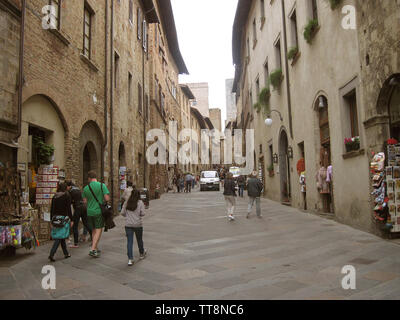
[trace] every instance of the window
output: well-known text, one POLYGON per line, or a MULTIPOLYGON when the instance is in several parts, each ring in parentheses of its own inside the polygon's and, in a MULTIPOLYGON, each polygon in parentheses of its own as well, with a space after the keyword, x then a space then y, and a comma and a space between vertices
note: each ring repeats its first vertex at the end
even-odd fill
POLYGON ((260 87, 259 78, 257 78, 256 81, 256 96, 258 99, 260 92, 260 87))
POLYGON ((291 28, 292 40, 292 47, 298 47, 298 33, 297 20, 296 11, 295 9, 290 17, 291 28))
POLYGON ((55 26, 57 30, 60 30, 60 26, 61 8, 61 1, 63 0, 49 0, 49 5, 53 6, 55 9, 55 15, 50 17, 53 18, 55 22, 55 26))
POLYGON ((161 109, 164 116, 165 114, 165 97, 164 93, 161 93, 161 109))
POLYGON ((133 25, 133 0, 129 0, 129 20, 133 25))
POLYGON ((312 15, 312 19, 319 21, 318 20, 318 13, 317 0, 311 0, 311 5, 312 15))
POLYGON ((142 154, 140 153, 138 153, 138 164, 140 165, 142 162, 142 154))
POLYGON ((264 22, 265 20, 265 5, 264 0, 260 0, 260 7, 261 17, 261 21, 264 22))
POLYGON ((247 59, 250 59, 250 45, 249 38, 247 38, 247 59))
POLYGON ((139 113, 142 113, 143 109, 142 96, 142 87, 140 83, 138 85, 138 109, 139 113))
POLYGON ((256 20, 254 17, 253 24, 253 48, 254 48, 257 42, 256 24, 256 20))
POLYGON ((351 137, 354 137, 359 136, 359 128, 358 121, 357 104, 356 91, 355 89, 348 94, 344 97, 344 98, 348 107, 350 122, 351 137))
POLYGON ((114 51, 114 84, 116 89, 118 87, 119 69, 119 56, 116 51, 115 53, 114 51))
POLYGON ((146 53, 147 51, 147 25, 146 20, 143 20, 143 29, 142 27, 143 35, 143 48, 146 53))
POLYGON ((265 87, 268 87, 269 85, 269 71, 268 60, 267 60, 264 65, 264 75, 265 87))
POLYGON ((148 120, 149 120, 150 111, 149 108, 149 98, 147 94, 145 96, 145 119, 148 120))
POLYGON ((132 76, 132 75, 129 71, 128 76, 128 105, 131 106, 132 106, 132 79, 133 81, 132 76))
POLYGON ((157 78, 155 78, 155 100, 158 104, 159 99, 158 96, 159 86, 157 78))
POLYGON ((275 45, 275 46, 276 61, 277 69, 281 69, 282 67, 281 48, 281 44, 280 39, 278 39, 275 45))
POLYGON ((273 153, 273 144, 270 144, 269 147, 270 165, 273 165, 274 164, 273 153))
POLYGON ((141 10, 138 6, 137 11, 137 36, 139 40, 141 39, 142 35, 142 21, 141 14, 141 10))
POLYGON ((92 21, 92 12, 91 10, 85 2, 84 15, 84 23, 83 44, 83 55, 87 57, 89 60, 91 57, 91 37, 92 29, 91 31, 92 25, 91 27, 92 21))

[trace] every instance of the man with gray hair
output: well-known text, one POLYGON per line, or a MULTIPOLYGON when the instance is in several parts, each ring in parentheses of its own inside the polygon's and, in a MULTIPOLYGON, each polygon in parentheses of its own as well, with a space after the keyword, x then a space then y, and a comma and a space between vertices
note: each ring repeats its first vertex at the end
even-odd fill
POLYGON ((263 185, 261 181, 257 178, 257 172, 253 171, 247 183, 248 197, 249 197, 247 219, 249 219, 255 201, 256 205, 256 209, 257 217, 262 219, 260 203, 260 199, 261 193, 263 189, 263 185))

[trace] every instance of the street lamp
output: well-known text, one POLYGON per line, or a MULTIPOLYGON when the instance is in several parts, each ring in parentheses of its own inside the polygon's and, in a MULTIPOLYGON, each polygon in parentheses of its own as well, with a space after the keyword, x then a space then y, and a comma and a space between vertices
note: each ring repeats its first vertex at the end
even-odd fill
MULTIPOLYGON (((268 116, 266 120, 265 119, 265 124, 269 127, 271 127, 273 123, 273 119, 272 121, 271 116, 268 116)), ((271 110, 271 113, 274 112, 278 113, 280 118, 281 123, 283 120, 282 116, 280 112, 276 110, 271 110)))

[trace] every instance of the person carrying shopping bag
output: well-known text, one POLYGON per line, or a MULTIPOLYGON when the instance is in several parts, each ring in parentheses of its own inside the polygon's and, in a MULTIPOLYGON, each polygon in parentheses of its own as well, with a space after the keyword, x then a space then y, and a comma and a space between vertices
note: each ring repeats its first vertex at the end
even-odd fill
POLYGON ((52 230, 51 234, 53 239, 54 239, 54 243, 51 249, 50 254, 48 258, 51 262, 55 262, 54 256, 60 244, 62 248, 65 258, 66 259, 71 257, 67 249, 66 240, 69 236, 70 232, 70 228, 73 224, 72 220, 71 199, 67 191, 67 185, 64 183, 60 183, 58 187, 57 192, 54 196, 51 203, 51 210, 52 230))
POLYGON ((142 219, 145 215, 144 211, 145 207, 143 202, 140 198, 140 194, 138 190, 134 188, 128 200, 124 204, 121 213, 122 216, 126 217, 126 221, 125 228, 127 239, 127 244, 128 266, 132 266, 134 264, 133 257, 133 246, 134 236, 135 234, 139 250, 140 256, 140 261, 146 257, 147 252, 144 248, 143 241, 143 224, 142 219))

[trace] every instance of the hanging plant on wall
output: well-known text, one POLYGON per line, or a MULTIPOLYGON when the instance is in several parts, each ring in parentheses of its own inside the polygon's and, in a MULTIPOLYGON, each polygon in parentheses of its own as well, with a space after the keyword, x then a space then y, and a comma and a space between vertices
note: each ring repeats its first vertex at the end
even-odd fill
POLYGON ((304 32, 304 37, 307 42, 308 43, 310 44, 312 40, 319 25, 317 19, 312 19, 314 20, 310 20, 306 26, 304 32))
POLYGON ((274 71, 270 74, 270 82, 274 89, 277 89, 280 85, 283 77, 282 76, 282 69, 278 69, 274 71))
POLYGON ((261 90, 260 94, 259 95, 259 102, 263 108, 263 109, 265 113, 269 113, 270 106, 269 102, 271 95, 270 89, 268 83, 268 86, 261 90))
POLYGON ((53 145, 46 144, 41 138, 35 137, 34 137, 33 141, 37 156, 37 164, 42 165, 47 165, 51 163, 51 158, 54 154, 55 148, 53 145))
POLYGON ((297 46, 293 47, 289 50, 289 51, 287 55, 288 60, 293 60, 297 55, 299 51, 297 46))
POLYGON ((260 102, 256 102, 253 106, 253 107, 257 112, 258 114, 261 110, 262 106, 260 102))
POLYGON ((332 10, 336 9, 339 5, 341 2, 341 0, 329 0, 330 5, 332 10))

